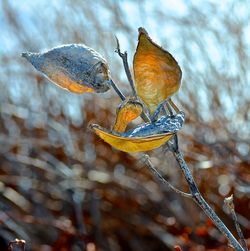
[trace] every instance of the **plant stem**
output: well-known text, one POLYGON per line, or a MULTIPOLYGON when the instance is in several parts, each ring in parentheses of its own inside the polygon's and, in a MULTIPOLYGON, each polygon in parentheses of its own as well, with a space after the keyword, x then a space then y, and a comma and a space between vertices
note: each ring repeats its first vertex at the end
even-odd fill
POLYGON ((208 204, 205 200, 200 193, 191 173, 185 161, 182 153, 177 149, 173 150, 175 151, 172 151, 175 158, 178 163, 180 168, 184 174, 186 180, 189 186, 189 188, 194 200, 214 223, 218 228, 227 238, 232 246, 238 251, 245 251, 242 247, 232 234, 221 220, 214 211, 208 204))
MULTIPOLYGON (((171 146, 169 143, 169 147, 172 152, 182 171, 188 183, 191 194, 193 199, 202 209, 218 228, 227 238, 232 246, 238 251, 245 251, 240 244, 213 210, 204 199, 200 193, 197 186, 187 165, 184 159, 183 154, 179 151, 177 135, 174 135, 174 144, 171 146)), ((166 184, 170 187, 170 185, 161 175, 155 168, 151 168, 154 166, 147 164, 150 169, 158 179, 160 179, 162 183, 166 185, 166 184)), ((120 98, 124 101, 125 97, 116 85, 115 85, 112 80, 112 86, 120 98)), ((178 193, 182 194, 184 197, 184 193, 178 190, 178 193)), ((143 120, 147 121, 146 117, 142 116, 143 120)), ((190 198, 189 194, 186 194, 185 197, 189 197, 190 198)), ((172 187, 171 187, 172 190, 174 188, 172 187)))
POLYGON ((117 48, 116 51, 121 58, 122 58, 123 64, 125 71, 126 75, 132 90, 133 96, 137 97, 137 95, 134 83, 132 77, 129 67, 127 58, 127 54, 126 50, 123 54, 120 50, 120 46, 119 41, 117 37, 115 37, 116 39, 117 44, 117 48))
POLYGON ((125 100, 126 97, 125 96, 118 87, 113 81, 111 78, 111 85, 112 87, 115 91, 122 101, 125 100))
POLYGON ((230 196, 224 199, 224 203, 228 208, 229 210, 235 225, 238 235, 240 238, 241 245, 243 246, 244 250, 248 250, 247 244, 242 231, 239 224, 235 210, 233 199, 233 195, 230 196))
POLYGON ((167 186, 169 188, 175 192, 180 194, 181 195, 185 197, 192 198, 192 195, 190 193, 186 193, 176 188, 167 181, 153 165, 151 161, 149 156, 145 154, 143 156, 145 164, 149 167, 150 170, 153 174, 162 184, 167 186))
MULTIPOLYGON (((112 79, 111 81, 111 85, 114 90, 115 91, 122 101, 123 101, 127 98, 126 97, 121 91, 118 87, 113 81, 112 79)), ((144 111, 143 111, 140 116, 141 116, 142 119, 146 122, 151 122, 150 119, 144 111)))

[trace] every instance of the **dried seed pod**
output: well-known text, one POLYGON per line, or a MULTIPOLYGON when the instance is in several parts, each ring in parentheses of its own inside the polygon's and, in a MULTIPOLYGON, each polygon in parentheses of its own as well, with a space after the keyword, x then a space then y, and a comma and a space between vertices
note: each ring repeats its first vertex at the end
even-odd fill
POLYGON ((145 123, 140 125, 133 129, 127 131, 123 133, 119 133, 112 131, 106 129, 100 126, 95 124, 91 124, 90 127, 95 133, 107 143, 119 150, 126 152, 140 152, 147 151, 158 148, 169 140, 176 132, 180 130, 184 122, 185 116, 184 112, 180 111, 176 115, 172 116, 163 116, 156 121, 152 123, 145 123))
POLYGON ((138 95, 141 99, 147 106, 151 114, 152 115, 160 103, 170 97, 177 92, 181 84, 181 78, 182 74, 181 69, 177 62, 172 55, 154 42, 152 40, 149 36, 145 29, 139 27, 139 32, 138 43, 135 55, 134 54, 133 64, 135 83, 136 90, 138 95))
POLYGON ((92 49, 82 44, 71 44, 59 46, 43 53, 32 53, 28 52, 22 54, 37 70, 43 73, 46 77, 57 85, 71 92, 77 93, 92 92, 102 93, 110 89, 111 79, 110 74, 106 60, 98 53, 92 49))
POLYGON ((129 97, 121 103, 117 109, 117 115, 115 124, 112 130, 120 133, 125 132, 126 129, 128 124, 138 117, 142 113, 143 107, 141 103, 139 101, 132 97, 129 97))

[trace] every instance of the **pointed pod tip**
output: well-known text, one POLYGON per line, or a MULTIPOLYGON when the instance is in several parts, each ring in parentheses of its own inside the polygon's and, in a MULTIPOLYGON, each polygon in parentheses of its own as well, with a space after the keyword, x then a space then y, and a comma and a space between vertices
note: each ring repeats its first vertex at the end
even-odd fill
POLYGON ((148 33, 145 28, 141 27, 138 28, 139 35, 142 34, 144 34, 148 36, 148 33))
POLYGON ((96 124, 89 124, 88 127, 90 130, 94 130, 100 126, 96 124))
POLYGON ((22 54, 21 52, 21 57, 27 58, 29 53, 27 52, 23 52, 22 54))
POLYGON ((24 58, 30 63, 38 70, 40 71, 40 65, 41 67, 40 60, 37 58, 39 58, 38 55, 38 53, 27 52, 23 52, 22 54, 21 52, 21 56, 24 58))
POLYGON ((21 56, 25 58, 26 58, 29 62, 31 58, 34 54, 35 53, 28 52, 25 52, 21 53, 21 56))
POLYGON ((138 29, 139 34, 138 37, 139 42, 142 38, 146 38, 146 40, 148 40, 152 42, 152 40, 149 35, 145 28, 141 27, 139 28, 138 29))

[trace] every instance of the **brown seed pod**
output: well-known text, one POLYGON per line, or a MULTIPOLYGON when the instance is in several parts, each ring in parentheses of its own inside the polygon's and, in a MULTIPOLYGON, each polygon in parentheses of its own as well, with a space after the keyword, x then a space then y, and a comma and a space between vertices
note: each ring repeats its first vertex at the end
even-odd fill
POLYGON ((145 29, 139 27, 139 32, 138 43, 135 55, 134 54, 133 64, 135 83, 136 90, 138 95, 141 99, 148 107, 151 115, 154 113, 159 104, 177 92, 180 87, 181 83, 181 78, 182 74, 181 69, 177 62, 172 55, 157 44, 151 39, 145 29))
POLYGON ((28 52, 22 54, 37 70, 41 72, 50 80, 62 88, 75 93, 93 92, 102 93, 110 89, 111 79, 110 74, 106 60, 101 55, 91 48, 90 48, 83 44, 71 44, 59 46, 43 53, 34 53, 28 52))
POLYGON ((143 107, 141 103, 133 97, 129 97, 123 101, 118 107, 116 112, 117 114, 115 125, 114 126, 112 130, 120 133, 125 132, 126 129, 128 124, 138 117, 142 113, 143 109, 143 107))

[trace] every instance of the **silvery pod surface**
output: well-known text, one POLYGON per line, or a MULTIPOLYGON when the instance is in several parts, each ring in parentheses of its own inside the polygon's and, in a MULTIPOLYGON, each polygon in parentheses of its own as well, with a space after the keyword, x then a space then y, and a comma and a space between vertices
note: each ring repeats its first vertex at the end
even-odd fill
POLYGON ((60 46, 43 53, 34 53, 28 52, 22 54, 37 70, 41 72, 50 80, 59 86, 71 92, 77 93, 92 92, 102 93, 109 90, 111 82, 110 74, 106 60, 101 55, 91 48, 90 48, 83 44, 70 44, 60 46))

